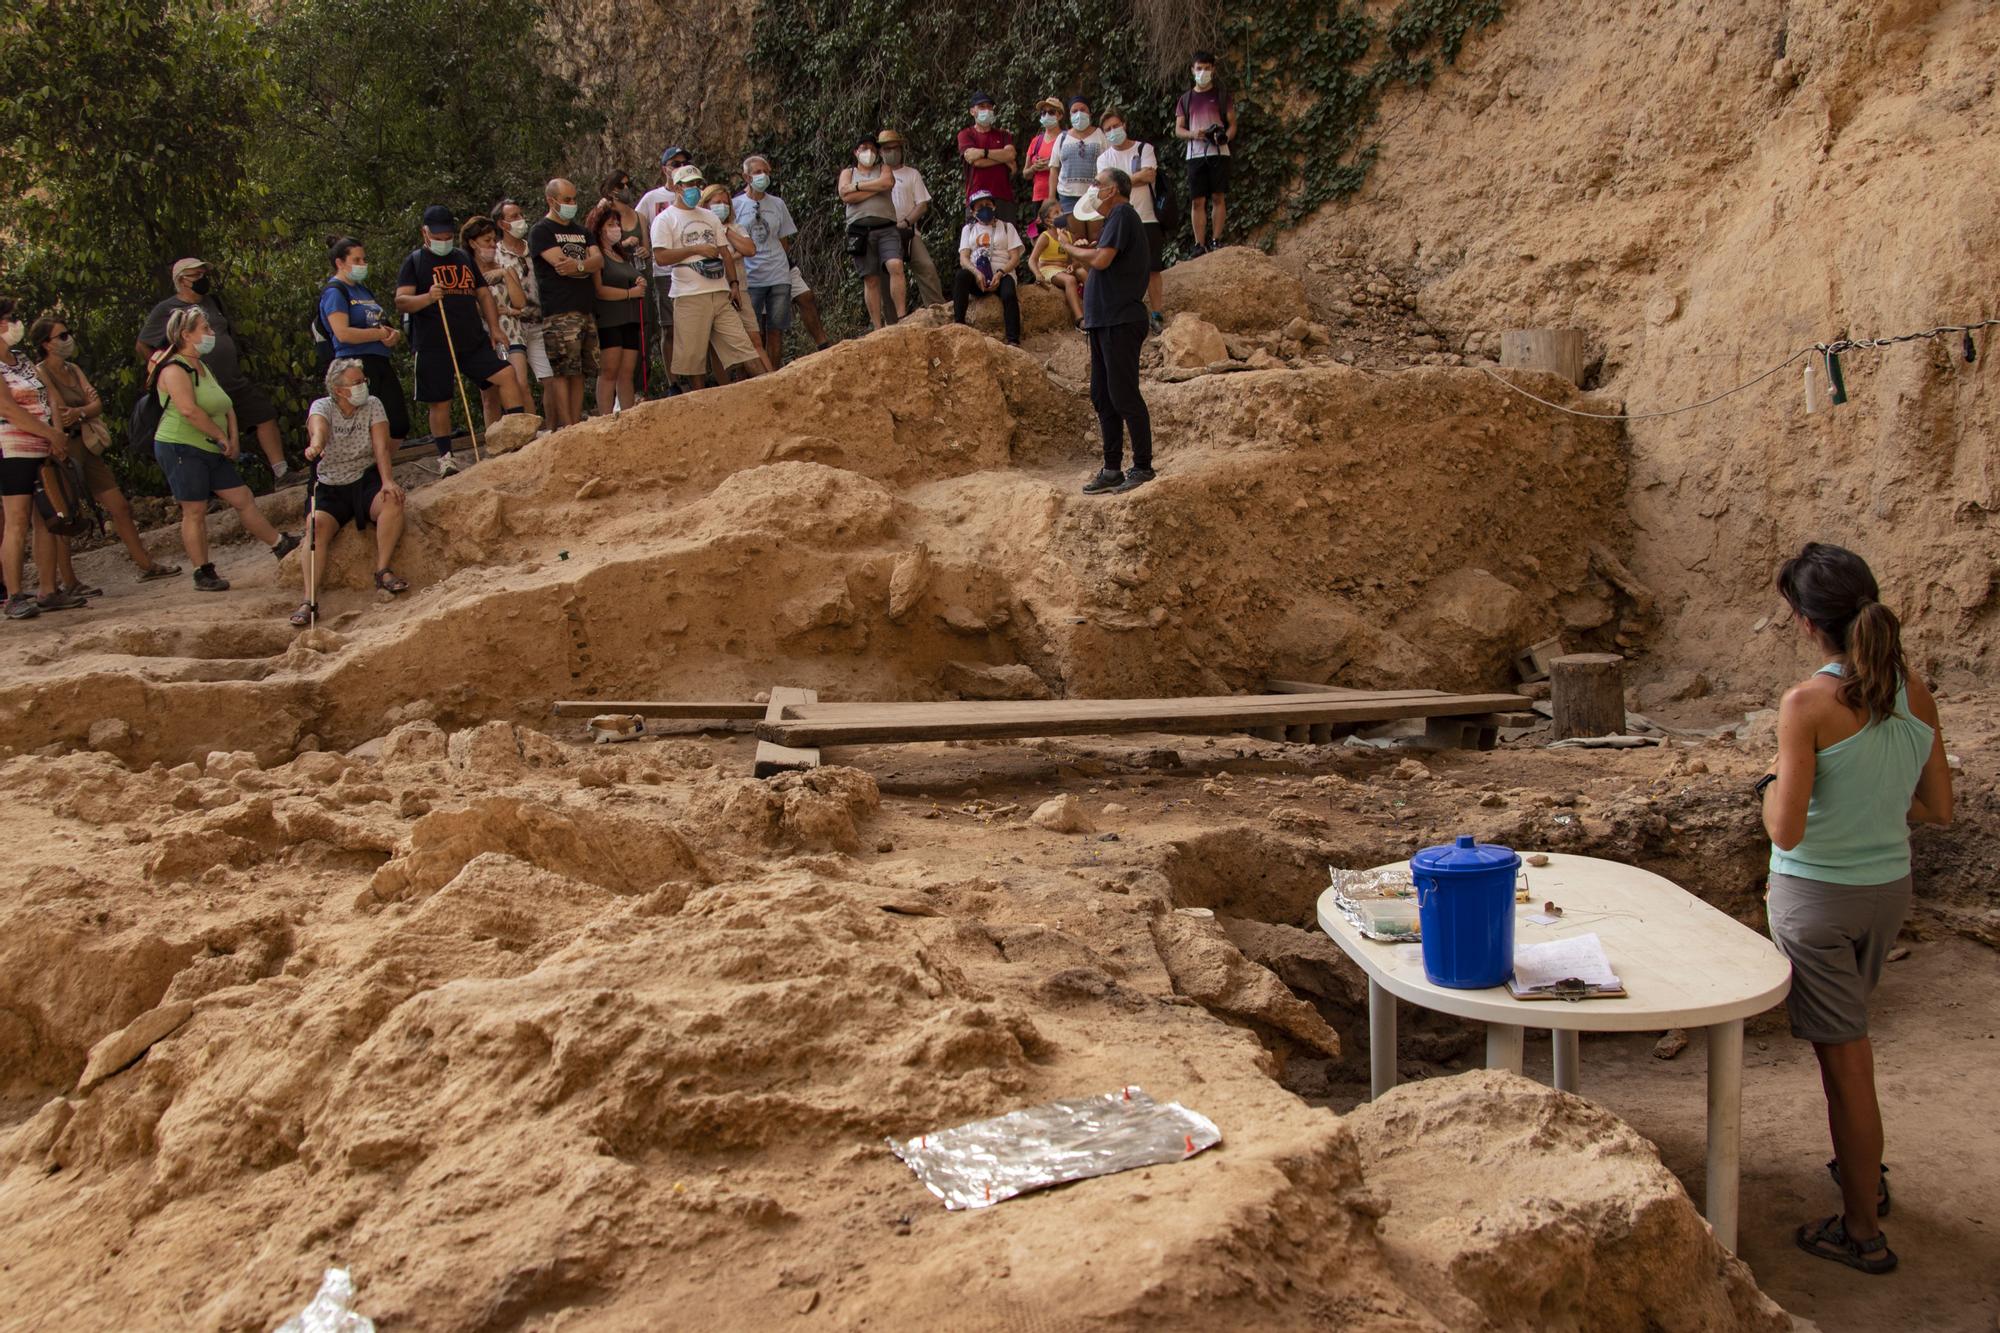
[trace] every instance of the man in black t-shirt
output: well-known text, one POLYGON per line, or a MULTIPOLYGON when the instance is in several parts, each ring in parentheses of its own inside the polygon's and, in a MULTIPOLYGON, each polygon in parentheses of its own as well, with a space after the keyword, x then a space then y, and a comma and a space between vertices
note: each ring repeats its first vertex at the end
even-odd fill
POLYGON ((1100 168, 1092 188, 1077 204, 1074 215, 1079 221, 1105 220, 1095 245, 1072 243, 1067 247, 1072 258, 1092 270, 1085 287, 1083 325, 1091 350, 1091 398, 1100 422, 1104 453, 1103 469, 1083 487, 1085 494, 1129 491, 1154 479, 1150 415, 1140 390, 1139 359, 1148 329, 1147 291, 1151 267, 1151 247, 1142 219, 1130 202, 1131 178, 1122 169, 1100 168), (1131 436, 1133 468, 1121 471, 1124 433, 1131 436))
POLYGON ((406 316, 416 360, 416 400, 426 404, 441 477, 457 470, 451 456, 451 411, 459 373, 498 392, 505 416, 522 412, 521 390, 507 355, 507 343, 499 324, 497 302, 472 260, 456 243, 456 220, 448 207, 432 204, 423 214, 422 244, 406 258, 396 279, 395 307, 406 316))
POLYGON ((542 300, 545 349, 553 374, 545 383, 544 404, 552 429, 582 420, 584 381, 596 373, 597 350, 595 276, 604 260, 579 218, 576 186, 566 179, 555 179, 544 188, 548 214, 530 230, 527 240, 542 300))

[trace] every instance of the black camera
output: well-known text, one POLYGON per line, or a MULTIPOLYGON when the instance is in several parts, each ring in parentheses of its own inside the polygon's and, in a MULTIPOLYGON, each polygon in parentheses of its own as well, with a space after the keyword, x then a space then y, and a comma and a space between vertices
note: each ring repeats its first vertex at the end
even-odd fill
POLYGON ((1203 132, 1203 136, 1208 142, 1217 147, 1225 146, 1228 141, 1228 135, 1226 129, 1223 125, 1218 124, 1209 127, 1203 132))

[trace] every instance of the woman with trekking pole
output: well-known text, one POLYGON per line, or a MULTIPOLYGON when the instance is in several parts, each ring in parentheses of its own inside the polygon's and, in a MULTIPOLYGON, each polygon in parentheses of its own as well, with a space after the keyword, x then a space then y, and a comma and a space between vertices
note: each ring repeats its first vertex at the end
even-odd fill
POLYGON ((1756 786, 1772 848, 1767 902, 1771 937, 1793 966, 1787 1003, 1793 1036, 1812 1042, 1821 1073, 1835 1155, 1827 1166, 1842 1195, 1844 1211, 1797 1228, 1796 1243, 1808 1253, 1873 1274, 1888 1273, 1898 1264, 1877 1221, 1891 1211, 1882 1122, 1876 1091, 1867 1002, 1912 902, 1910 823, 1949 825, 1954 799, 1937 706, 1924 680, 1909 669, 1896 615, 1882 603, 1876 579, 1860 556, 1837 546, 1811 542, 1780 568, 1776 583, 1798 633, 1824 665, 1785 694, 1778 714, 1778 760, 1756 786))

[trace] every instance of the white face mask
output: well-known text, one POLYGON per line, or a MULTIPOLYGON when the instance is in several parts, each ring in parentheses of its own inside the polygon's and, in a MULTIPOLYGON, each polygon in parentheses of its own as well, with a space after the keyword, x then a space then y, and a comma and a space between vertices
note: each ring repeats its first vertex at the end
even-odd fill
POLYGON ((1115 127, 1105 130, 1107 141, 1113 148, 1122 145, 1126 139, 1126 131, 1121 127, 1115 127))
POLYGON ((1205 68, 1197 67, 1192 70, 1194 83, 1197 88, 1206 88, 1212 83, 1213 71, 1205 68))
POLYGON ((0 331, 0 343, 10 349, 18 345, 24 335, 25 327, 20 321, 12 321, 7 326, 4 331, 0 331))
POLYGON ((217 341, 216 335, 212 332, 204 334, 197 343, 196 351, 198 355, 205 356, 213 352, 217 341))
POLYGON ((365 404, 370 395, 368 385, 365 382, 349 386, 344 390, 348 401, 352 406, 359 407, 365 404))
POLYGON ((511 236, 517 239, 525 238, 530 229, 529 223, 522 217, 513 221, 508 224, 508 229, 511 236))
POLYGON ((872 167, 876 160, 876 155, 873 149, 862 149, 857 154, 857 161, 863 167, 872 167))

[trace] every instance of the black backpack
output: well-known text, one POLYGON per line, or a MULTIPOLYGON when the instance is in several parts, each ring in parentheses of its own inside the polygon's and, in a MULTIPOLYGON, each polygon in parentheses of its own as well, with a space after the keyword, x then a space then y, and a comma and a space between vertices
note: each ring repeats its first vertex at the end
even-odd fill
POLYGON ((66 537, 80 535, 90 530, 92 505, 86 500, 80 467, 74 459, 57 459, 52 456, 45 460, 37 472, 33 503, 46 530, 55 536, 66 537))
POLYGON ((320 307, 320 301, 328 287, 338 287, 351 300, 353 291, 338 278, 329 276, 316 292, 314 306, 309 322, 309 329, 313 338, 319 366, 322 374, 334 358, 334 337, 332 329, 320 307))
MULTIPOLYGON (((1156 219, 1161 226, 1163 238, 1172 239, 1178 230, 1180 219, 1178 202, 1174 191, 1173 180, 1164 162, 1159 159, 1157 148, 1153 148, 1156 164, 1152 193, 1156 219)), ((1151 145, 1141 143, 1142 152, 1151 145)))
MULTIPOLYGON (((175 358, 162 358, 147 376, 128 418, 127 447, 134 455, 144 458, 152 458, 158 429, 164 417, 164 404, 159 400, 158 379, 168 361, 175 358)), ((182 362, 197 382, 200 371, 182 362)))

